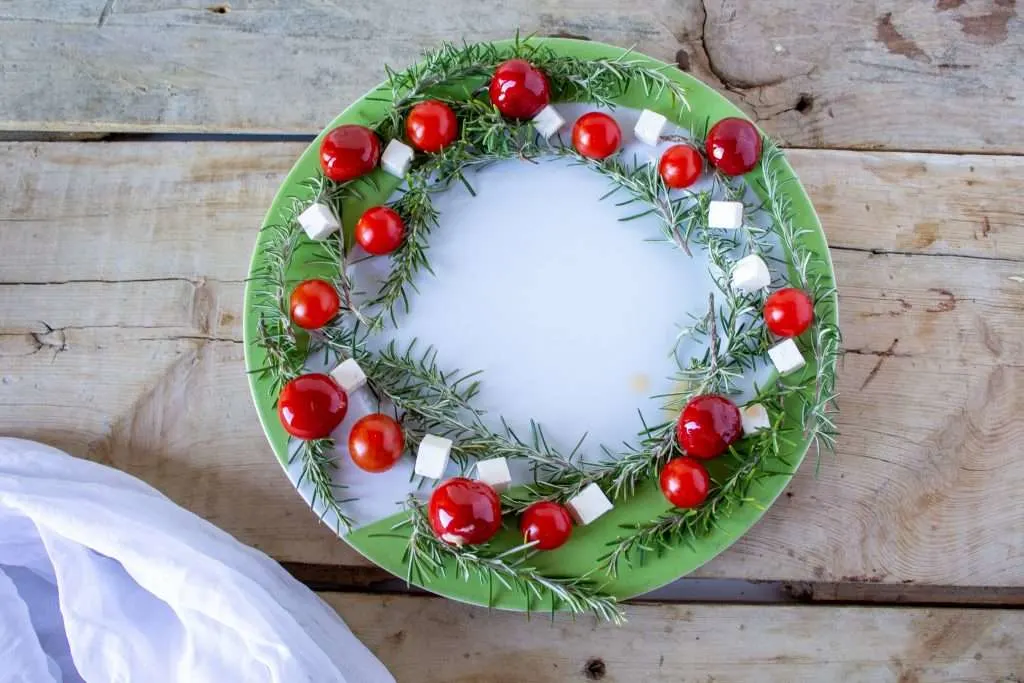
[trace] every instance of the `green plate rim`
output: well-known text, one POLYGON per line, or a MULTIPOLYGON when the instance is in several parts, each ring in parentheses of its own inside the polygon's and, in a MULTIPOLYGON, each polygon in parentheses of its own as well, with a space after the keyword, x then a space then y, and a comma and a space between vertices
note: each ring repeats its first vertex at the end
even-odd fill
MULTIPOLYGON (((776 467, 790 473, 762 480, 750 491, 754 500, 737 509, 714 533, 690 546, 679 546, 622 571, 616 580, 594 576, 610 594, 622 600, 654 590, 692 572, 722 552, 750 530, 782 492, 807 454, 809 443, 799 430, 799 397, 793 395, 787 403, 784 431, 794 443, 786 458, 790 467, 779 461, 776 467)), ((618 57, 628 53, 629 57, 663 69, 670 78, 685 87, 691 107, 685 118, 666 96, 653 100, 635 88, 615 102, 619 105, 655 109, 686 128, 728 116, 746 116, 719 93, 692 76, 649 56, 604 43, 563 38, 530 38, 561 54, 585 59, 618 57)), ((618 525, 648 519, 670 507, 652 483, 647 483, 627 505, 619 505, 594 526, 576 528, 572 541, 557 551, 538 554, 532 561, 539 570, 559 575, 578 576, 593 568, 595 558, 606 551, 606 542, 618 535, 618 525)), ((287 472, 288 437, 279 423, 267 380, 259 379, 253 370, 262 366, 266 355, 255 343, 257 317, 254 313, 255 277, 263 263, 262 248, 270 235, 261 230, 254 247, 245 294, 243 319, 245 360, 253 399, 264 431, 278 460, 287 472)), ((318 145, 324 133, 342 123, 371 124, 380 118, 385 104, 367 101, 368 96, 389 92, 384 82, 342 111, 311 143, 287 175, 264 219, 263 227, 281 221, 292 198, 308 199, 309 191, 298 184, 318 171, 318 145)), ((807 194, 787 160, 780 154, 775 164, 794 209, 794 225, 808 230, 797 239, 817 256, 810 267, 833 287, 830 324, 838 325, 838 300, 832 262, 820 222, 807 194)), ((456 577, 452 566, 447 574, 420 587, 447 597, 474 604, 514 610, 550 610, 550 603, 538 602, 519 591, 500 588, 492 592, 487 584, 456 577)), ((375 564, 403 578, 407 568, 401 557, 406 545, 401 539, 383 536, 406 515, 399 513, 341 536, 355 549, 375 564)), ((344 205, 345 232, 350 237, 355 215, 393 192, 399 182, 379 170, 372 174, 381 191, 344 205)), ((513 529, 505 529, 493 543, 510 547, 521 540, 513 529)), ((297 280, 315 275, 315 269, 302 263, 288 273, 297 280)), ((761 197, 761 172, 759 168, 746 176, 746 180, 761 197)), ((795 382, 818 370, 811 361, 803 372, 786 379, 795 382)), ((492 41, 499 48, 510 48, 513 40, 492 41)))

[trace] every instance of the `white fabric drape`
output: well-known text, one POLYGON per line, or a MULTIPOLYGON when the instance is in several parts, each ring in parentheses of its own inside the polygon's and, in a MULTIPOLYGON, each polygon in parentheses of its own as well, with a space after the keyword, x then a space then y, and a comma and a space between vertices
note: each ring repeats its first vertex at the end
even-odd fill
POLYGON ((394 682, 382 664, 356 639, 333 610, 269 558, 180 507, 154 489, 125 473, 26 440, 0 438, 0 683, 50 681, 101 683, 176 681, 225 683, 229 681, 294 683, 300 681, 360 683, 394 682))

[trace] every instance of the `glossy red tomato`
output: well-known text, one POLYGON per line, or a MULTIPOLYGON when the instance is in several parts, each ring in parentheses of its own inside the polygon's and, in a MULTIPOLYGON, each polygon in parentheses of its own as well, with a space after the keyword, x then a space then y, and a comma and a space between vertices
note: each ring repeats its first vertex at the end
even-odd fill
POLYGON ((337 292, 333 285, 322 279, 312 279, 301 282, 293 291, 290 298, 290 306, 291 318, 296 325, 305 329, 317 329, 328 323, 338 312, 340 308, 340 300, 337 292))
POLYGON ((727 175, 734 176, 745 174, 754 168, 760 159, 762 148, 761 136, 755 126, 745 119, 730 117, 718 121, 709 131, 706 142, 706 152, 709 162, 727 175))
POLYGON ((550 86, 544 73, 525 60, 513 59, 503 63, 496 68, 489 87, 489 96, 493 105, 506 117, 520 119, 532 118, 550 102, 550 86))
POLYGON ((402 428, 396 420, 385 414, 375 413, 364 416, 355 423, 350 432, 348 441, 349 453, 354 463, 363 470, 374 473, 387 471, 393 467, 404 451, 405 442, 402 428))
POLYGON ((383 206, 376 206, 365 211, 356 224, 354 232, 355 240, 367 252, 374 255, 384 255, 392 252, 400 245, 405 233, 405 225, 400 215, 391 208, 383 206))
POLYGON ((325 176, 336 182, 347 182, 371 171, 378 165, 380 154, 380 143, 375 133, 365 126, 346 124, 331 130, 322 140, 320 150, 320 163, 325 176))
POLYGON ((460 477, 448 480, 437 487, 430 497, 428 505, 428 517, 435 534, 442 540, 453 545, 478 544, 487 542, 497 533, 501 526, 501 509, 499 496, 490 485, 460 477))
POLYGON ((720 455, 741 436, 742 426, 740 412, 736 405, 726 398, 718 395, 700 395, 691 399, 683 409, 677 427, 677 442, 687 455, 698 458, 709 459, 720 455))
POLYGON ((410 111, 406 120, 406 133, 411 145, 425 152, 438 152, 455 140, 458 134, 458 123, 455 113, 447 104, 434 100, 429 100, 415 105, 410 111))
POLYGON ((580 117, 574 125, 572 134, 574 147, 583 156, 595 159, 603 159, 618 151, 622 137, 620 127, 614 118, 602 112, 590 112, 580 117))
POLYGON ((542 550, 553 550, 565 544, 570 538, 572 531, 572 519, 567 509, 558 503, 547 501, 541 501, 531 505, 523 512, 520 524, 520 528, 525 542, 536 542, 535 548, 542 550))
POLYGON ((342 422, 347 412, 348 402, 346 393, 330 376, 315 373, 300 376, 290 381, 283 387, 278 400, 278 412, 280 420, 288 433, 298 438, 308 440, 326 438, 342 422))
POLYGON ((699 506, 707 497, 710 485, 710 478, 708 472, 701 462, 695 459, 686 457, 679 457, 671 460, 665 465, 660 474, 659 481, 662 492, 666 499, 675 506, 681 508, 691 508, 699 506))
POLYGON ((814 315, 813 303, 809 295, 800 289, 792 288, 784 288, 774 292, 767 298, 764 308, 764 316, 767 326, 772 333, 781 337, 795 337, 801 335, 811 325, 814 315))
POLYGON ((659 173, 667 187, 675 189, 680 189, 688 187, 695 183, 700 176, 703 169, 703 159, 699 151, 691 145, 685 144, 678 144, 670 147, 663 153, 659 162, 659 173))

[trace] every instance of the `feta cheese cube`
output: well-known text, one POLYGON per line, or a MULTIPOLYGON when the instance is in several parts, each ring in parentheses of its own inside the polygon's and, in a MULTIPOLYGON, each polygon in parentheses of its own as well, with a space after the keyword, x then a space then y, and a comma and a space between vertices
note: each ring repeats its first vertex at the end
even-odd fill
POLYGON ((591 483, 578 494, 566 502, 566 506, 572 516, 578 524, 586 525, 594 521, 613 508, 613 505, 596 483, 591 483))
POLYGON ((799 349, 793 339, 786 339, 768 350, 769 357, 776 368, 781 375, 785 375, 799 369, 805 365, 805 360, 799 349))
POLYGON ((366 376, 357 362, 353 359, 347 359, 330 372, 330 375, 348 395, 361 388, 366 384, 367 380, 366 376))
POLYGON ((531 120, 535 129, 543 138, 548 139, 562 128, 565 124, 565 120, 554 107, 547 105, 531 120))
POLYGON ((414 156, 414 151, 411 147, 396 139, 392 139, 388 143, 383 152, 380 159, 380 166, 387 173, 399 178, 404 178, 410 166, 414 156))
POLYGON ((743 434, 749 435, 764 429, 768 429, 771 425, 769 416, 767 410, 762 404, 757 403, 753 403, 745 406, 740 409, 743 434))
POLYGON ((634 132, 636 139, 649 146, 658 146, 661 135, 667 123, 667 118, 659 113, 650 110, 644 109, 641 114, 634 128, 634 132))
POLYGON ((771 283, 771 275, 766 263, 759 255, 751 254, 741 259, 734 264, 731 275, 732 288, 736 291, 744 293, 752 293, 769 287, 771 283))
POLYGON ((476 465, 477 480, 489 485, 498 493, 505 491, 510 486, 512 479, 506 458, 500 457, 486 460, 478 461, 476 465))
POLYGON ((442 479, 450 458, 450 452, 453 442, 449 439, 427 433, 422 439, 418 448, 414 470, 415 474, 429 479, 442 479))
POLYGON ((298 216, 299 223, 310 239, 321 240, 342 228, 340 222, 330 207, 321 203, 313 203, 298 216))
POLYGON ((709 203, 708 216, 708 228, 732 230, 740 228, 743 223, 743 216, 744 206, 742 202, 734 201, 727 201, 713 200, 709 203))

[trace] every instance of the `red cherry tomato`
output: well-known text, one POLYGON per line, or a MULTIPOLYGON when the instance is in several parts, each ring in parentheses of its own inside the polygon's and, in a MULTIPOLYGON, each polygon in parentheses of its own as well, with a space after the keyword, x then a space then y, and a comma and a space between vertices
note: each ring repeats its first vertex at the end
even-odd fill
POLYGON ((383 206, 376 206, 365 211, 356 224, 354 234, 356 242, 367 252, 374 255, 384 255, 392 252, 400 245, 405 233, 404 223, 400 215, 391 208, 383 206))
POLYGON ((406 120, 406 134, 412 145, 422 151, 433 153, 439 151, 456 139, 458 132, 458 123, 455 113, 447 104, 434 100, 430 100, 415 105, 410 111, 406 120))
POLYGON ((499 496, 489 484, 458 477, 444 482, 432 493, 428 505, 428 517, 435 534, 442 540, 452 545, 477 544, 484 543, 492 538, 501 527, 501 509, 499 496))
POLYGON ((707 497, 710 485, 710 477, 705 467, 696 459, 684 457, 679 457, 671 460, 662 469, 659 479, 660 487, 666 499, 675 506, 681 508, 691 508, 699 506, 707 497))
POLYGON ((404 434, 398 422, 386 414, 375 413, 364 416, 353 425, 348 440, 349 454, 355 464, 363 470, 374 473, 387 471, 393 467, 404 451, 404 434))
POLYGON ((706 142, 706 153, 710 163, 727 175, 734 176, 745 174, 754 168, 760 158, 762 150, 762 139, 756 127, 745 119, 730 117, 718 121, 709 131, 706 142))
POLYGON ((318 329, 328 323, 338 312, 340 308, 340 300, 336 289, 327 281, 319 279, 312 279, 301 282, 293 291, 290 298, 290 306, 291 318, 296 325, 305 329, 318 329))
POLYGON ((283 387, 278 400, 278 411, 279 417, 286 431, 297 438, 308 440, 326 438, 342 422, 347 412, 348 402, 346 393, 333 379, 326 375, 315 373, 300 376, 290 381, 283 387))
POLYGON ((683 409, 677 427, 677 441, 687 455, 703 459, 710 459, 720 455, 741 436, 742 426, 739 409, 727 398, 716 395, 700 395, 691 399, 683 409))
POLYGON ((767 298, 764 309, 764 316, 767 326, 772 333, 781 337, 796 337, 806 331, 813 321, 814 313, 813 303, 809 295, 803 291, 795 288, 784 288, 774 292, 767 298))
POLYGON ((563 506, 557 503, 548 501, 541 501, 531 505, 523 512, 520 524, 520 528, 525 542, 536 542, 535 548, 542 550, 553 550, 565 544, 570 538, 572 531, 572 521, 568 510, 563 506))
POLYGON ((525 119, 531 118, 550 103, 550 88, 545 74, 525 60, 513 59, 503 63, 496 68, 489 87, 489 96, 492 103, 502 115, 510 118, 525 119))
POLYGON ((690 186, 699 178, 703 168, 703 159, 698 150, 691 145, 685 144, 678 144, 670 147, 662 154, 659 164, 659 173, 667 187, 675 189, 682 189, 690 186))
POLYGON ((347 124, 331 130, 322 140, 320 150, 321 167, 325 176, 336 182, 347 182, 371 171, 378 165, 380 154, 380 143, 375 133, 368 128, 359 125, 347 124))
POLYGON ((574 125, 572 134, 574 147, 583 156, 595 159, 604 159, 617 151, 621 142, 621 131, 617 122, 610 116, 601 112, 590 112, 580 117, 574 125))

